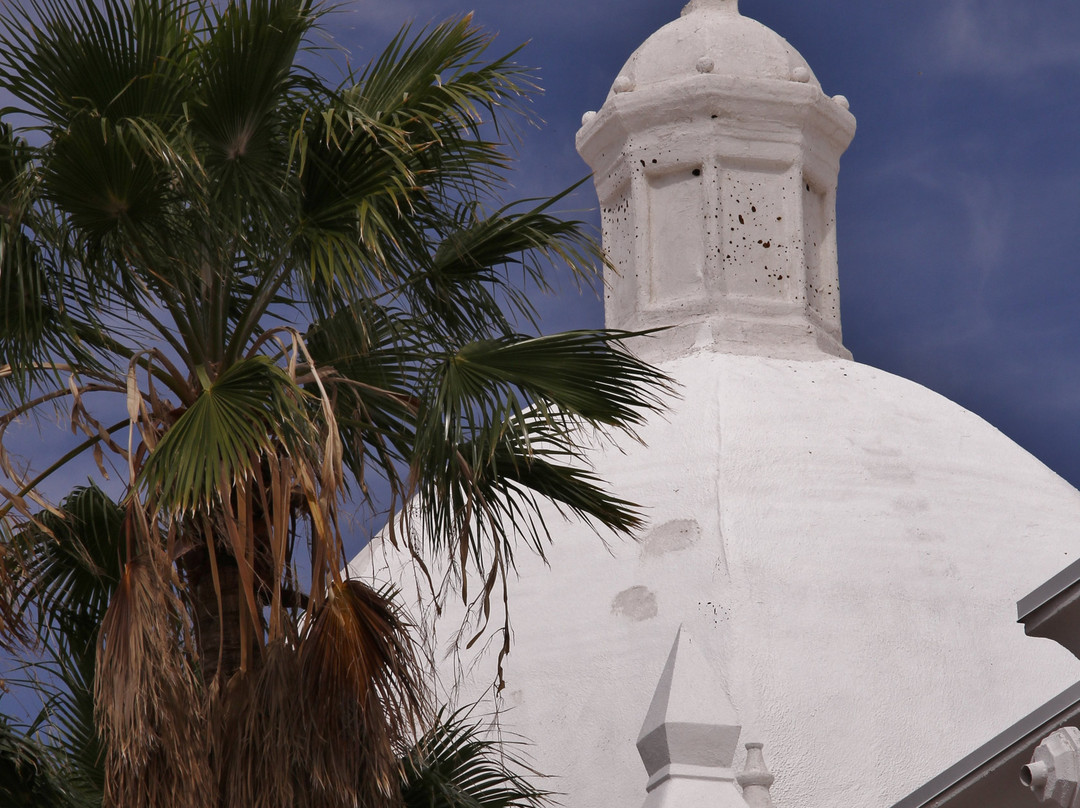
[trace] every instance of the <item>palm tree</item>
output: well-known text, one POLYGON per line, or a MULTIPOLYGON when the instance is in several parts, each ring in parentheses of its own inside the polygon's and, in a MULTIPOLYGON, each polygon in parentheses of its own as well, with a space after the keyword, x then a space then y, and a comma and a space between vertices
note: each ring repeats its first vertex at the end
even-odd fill
POLYGON ((536 506, 543 499, 616 531, 631 532, 640 522, 635 507, 609 493, 581 465, 583 427, 632 430, 667 381, 620 348, 621 334, 593 330, 537 337, 528 288, 544 291, 547 261, 560 261, 588 283, 601 259, 582 226, 551 214, 558 198, 506 205, 497 196, 508 162, 498 134, 533 84, 510 56, 487 58, 490 40, 466 18, 399 35, 364 71, 333 84, 301 64, 324 11, 311 0, 27 0, 0 10, 0 87, 17 100, 0 121, 0 402, 0 441, 13 422, 59 406, 84 440, 40 471, 25 471, 0 451, 10 484, 0 489, 0 637, 9 651, 40 639, 25 594, 40 590, 33 553, 21 552, 19 538, 30 524, 79 554, 79 538, 46 521, 64 514, 41 491, 49 476, 76 463, 86 473, 118 471, 125 484, 117 518, 123 547, 94 648, 94 709, 104 757, 105 804, 112 806, 383 805, 398 801, 401 757, 431 713, 421 661, 393 597, 344 576, 343 507, 380 509, 370 487, 377 479, 390 493, 390 509, 411 500, 395 535, 420 559, 431 552, 484 576, 479 609, 506 578, 518 543, 543 551, 548 536, 536 506))
MULTIPOLYGON (((94 723, 93 691, 97 631, 122 573, 124 549, 123 510, 94 485, 78 488, 60 503, 59 513, 45 513, 38 521, 25 524, 13 538, 13 545, 26 561, 27 573, 19 582, 24 587, 17 601, 23 609, 33 609, 45 657, 31 663, 33 688, 44 704, 30 728, 16 727, 0 716, 0 804, 7 806, 49 806, 53 808, 101 808, 105 777, 100 745, 94 723)), ((493 742, 484 723, 462 711, 438 714, 431 728, 402 755, 399 791, 404 808, 540 808, 548 795, 523 776, 532 770, 514 754, 513 741, 493 742)))

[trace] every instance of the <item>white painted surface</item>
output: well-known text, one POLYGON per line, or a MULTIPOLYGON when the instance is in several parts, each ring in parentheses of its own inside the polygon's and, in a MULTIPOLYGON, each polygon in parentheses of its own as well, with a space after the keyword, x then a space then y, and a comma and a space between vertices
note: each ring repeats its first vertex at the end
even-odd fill
POLYGON ((826 96, 803 58, 775 32, 738 14, 734 1, 692 2, 681 17, 655 32, 627 61, 600 111, 584 116, 576 147, 592 169, 600 202, 605 246, 613 265, 607 276, 606 318, 609 326, 634 330, 664 326, 672 329, 643 356, 652 361, 707 347, 733 352, 795 355, 807 349, 849 357, 841 343, 836 245, 835 204, 839 159, 855 132, 855 119, 843 105, 826 96))
MULTIPOLYGON (((628 327, 670 323, 676 327, 635 347, 682 383, 682 400, 639 432, 648 448, 628 440, 594 456, 597 471, 620 495, 649 506, 650 525, 639 543, 616 540, 609 544, 550 510, 550 568, 523 550, 509 596, 515 644, 506 666, 503 726, 534 740, 537 769, 552 774, 568 808, 640 805, 646 777, 633 745, 676 629, 684 623, 717 673, 748 739, 766 742, 777 805, 797 808, 889 805, 1075 680, 1080 666, 1067 651, 1048 641, 1026 638, 1015 621, 1014 601, 1072 561, 1080 530, 1080 494, 977 416, 915 384, 843 358, 838 315, 805 284, 836 278, 831 218, 838 160, 855 127, 843 103, 825 97, 805 64, 778 36, 738 16, 731 0, 697 0, 692 11, 651 38, 630 61, 601 111, 586 118, 578 145, 595 168, 611 258, 621 269, 608 300, 609 324, 628 327), (766 235, 790 246, 792 276, 761 290, 765 263, 753 249, 719 263, 708 256, 714 226, 692 212, 730 224, 740 214, 722 196, 734 188, 756 197, 772 218, 752 227, 794 227, 766 235), (674 242, 679 232, 697 239, 703 253, 674 242), (708 139, 704 131, 715 119, 728 121, 708 139), (740 114, 711 118, 718 103, 740 114), (815 241, 825 249, 811 257, 805 246, 815 241)), ((378 542, 353 563, 355 572, 404 582, 403 560, 378 542)), ((476 694, 495 678, 494 659, 481 660, 465 690, 476 694)), ((439 626, 438 643, 445 648, 461 618, 452 604, 439 626)), ((455 679, 452 658, 443 665, 444 683, 455 679)))
MULTIPOLYGON (((608 550, 593 532, 551 513, 550 568, 523 551, 509 597, 515 644, 507 663, 504 726, 534 740, 537 768, 554 776, 568 808, 640 804, 646 777, 633 745, 675 631, 685 623, 721 676, 748 739, 766 742, 777 805, 804 808, 889 805, 1072 682, 1080 672, 1077 660, 1053 642, 1025 637, 1015 620, 1014 601, 1073 559, 1080 519, 1080 494, 984 421, 922 387, 872 368, 836 358, 808 361, 702 353, 666 365, 685 385, 673 413, 641 430, 649 449, 633 443, 597 455, 597 470, 624 496, 650 505, 651 526, 640 543, 614 541, 608 550)), ((353 568, 383 567, 382 550, 375 548, 353 568)), ((491 684, 495 667, 490 659, 476 671, 479 683, 491 684)), ((457 615, 443 622, 441 640, 449 640, 457 615)))
POLYGON ((741 728, 714 670, 686 630, 680 626, 660 677, 636 744, 640 756, 649 776, 643 808, 697 808, 704 805, 713 808, 748 808, 738 789, 732 767, 741 728))

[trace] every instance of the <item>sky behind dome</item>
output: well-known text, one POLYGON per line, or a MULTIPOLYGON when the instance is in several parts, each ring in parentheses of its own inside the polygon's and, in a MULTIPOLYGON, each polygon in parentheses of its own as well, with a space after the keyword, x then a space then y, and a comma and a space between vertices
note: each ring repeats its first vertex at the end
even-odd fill
MULTIPOLYGON (((827 94, 845 94, 859 125, 854 141, 841 161, 837 215, 844 342, 856 359, 922 383, 983 416, 1072 482, 1080 485, 1080 322, 1075 311, 1080 289, 1080 5, 1073 0, 905 0, 901 3, 882 0, 740 0, 740 11, 777 31, 805 56, 827 94)), ((498 35, 493 53, 528 43, 517 59, 536 68, 545 92, 532 103, 544 126, 523 131, 512 193, 528 196, 556 192, 588 173, 572 145, 583 112, 599 108, 622 64, 647 36, 680 13, 681 0, 568 1, 457 0, 357 0, 326 20, 329 30, 358 67, 372 58, 407 19, 421 25, 473 10, 475 21, 498 35)), ((541 306, 546 330, 600 325, 603 305, 593 296, 580 297, 571 288, 541 306)), ((596 200, 590 182, 566 206, 597 223, 596 200)))

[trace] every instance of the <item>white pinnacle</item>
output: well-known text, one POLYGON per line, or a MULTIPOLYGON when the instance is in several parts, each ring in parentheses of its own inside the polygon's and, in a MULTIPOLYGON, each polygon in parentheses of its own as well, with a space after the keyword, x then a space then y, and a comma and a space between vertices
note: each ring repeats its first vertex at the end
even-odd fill
POLYGON ((685 630, 680 628, 662 673, 637 742, 638 751, 650 777, 646 787, 648 793, 643 808, 690 808, 707 805, 717 808, 748 808, 736 787, 731 766, 741 729, 735 716, 735 712, 713 668, 685 630))
POLYGON ((733 708, 714 670, 684 628, 680 628, 667 660, 639 735, 638 748, 650 776, 671 763, 726 767, 731 766, 740 732, 740 727, 733 708))

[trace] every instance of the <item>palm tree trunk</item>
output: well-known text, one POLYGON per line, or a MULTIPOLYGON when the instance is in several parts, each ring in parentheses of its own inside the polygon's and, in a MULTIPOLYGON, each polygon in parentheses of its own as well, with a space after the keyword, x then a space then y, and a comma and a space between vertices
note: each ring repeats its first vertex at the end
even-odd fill
POLYGON ((215 589, 209 556, 204 547, 190 552, 186 558, 187 574, 193 602, 195 631, 203 679, 208 685, 219 673, 223 684, 240 668, 245 655, 244 648, 246 639, 248 661, 255 660, 257 653, 255 632, 242 632, 241 625, 247 618, 240 572, 235 558, 219 551, 216 556, 220 595, 215 589))

